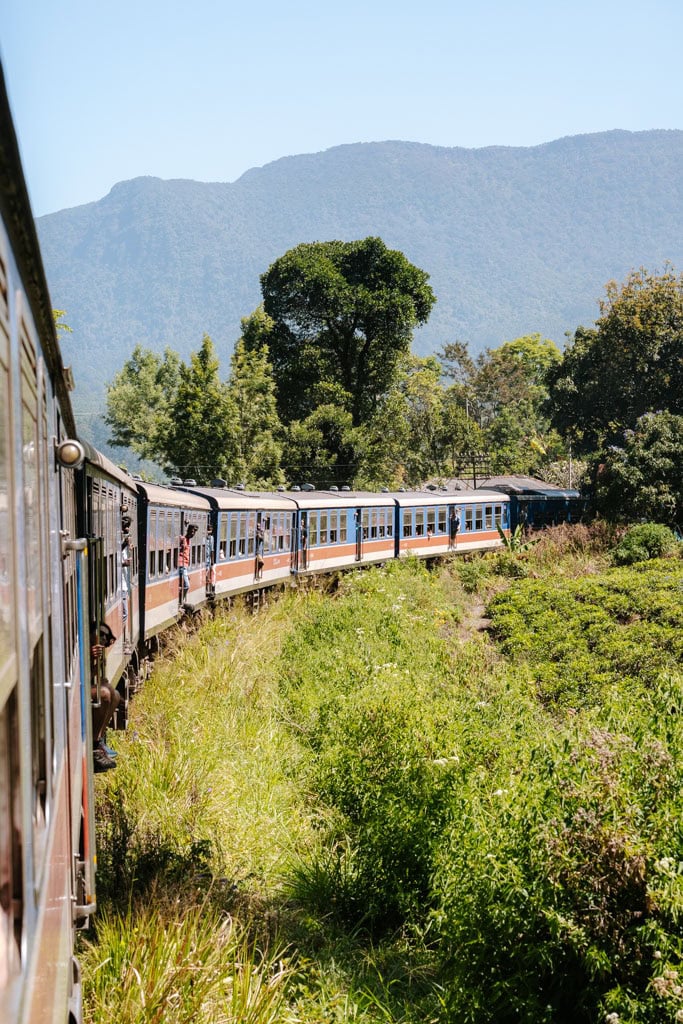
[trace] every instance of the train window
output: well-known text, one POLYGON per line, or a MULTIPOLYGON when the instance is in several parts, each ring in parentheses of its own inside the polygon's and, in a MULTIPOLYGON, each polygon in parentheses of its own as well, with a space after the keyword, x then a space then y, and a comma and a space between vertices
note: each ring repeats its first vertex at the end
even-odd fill
POLYGON ((147 543, 148 543, 148 555, 149 575, 150 579, 156 576, 156 545, 157 523, 157 511, 152 508, 149 512, 149 523, 147 543))
POLYGON ((394 512, 391 508, 386 510, 387 522, 386 529, 386 533, 389 538, 393 537, 393 518, 394 512))
POLYGON ((340 542, 346 542, 347 536, 348 512, 343 510, 339 514, 339 538, 340 542))
POLYGON ((338 519, 339 513, 335 510, 329 512, 329 543, 336 543, 338 539, 338 519))
POLYGON ((0 329, 0 578, 0 591, 2 598, 0 605, 0 695, 4 694, 2 684, 6 675, 9 679, 13 657, 13 638, 15 609, 14 584, 15 575, 11 563, 12 548, 9 517, 10 497, 12 490, 9 478, 10 465, 9 456, 9 411, 7 398, 9 391, 7 358, 8 360, 7 342, 3 323, 0 329))
POLYGON ((413 529, 412 528, 412 510, 405 509, 402 514, 403 524, 403 537, 408 537, 412 536, 413 529))
POLYGON ((263 516, 261 521, 263 528, 264 543, 263 547, 264 553, 270 552, 273 550, 272 527, 271 516, 267 515, 263 516))
POLYGON ((173 527, 172 533, 173 539, 173 566, 175 571, 178 571, 179 559, 179 542, 182 526, 181 510, 175 510, 172 517, 173 527))
POLYGON ((487 529, 491 529, 493 525, 493 507, 488 504, 485 508, 485 525, 487 529))
POLYGON ((376 539, 378 535, 378 509, 373 509, 370 514, 370 539, 376 539))
POLYGON ((249 512, 247 516, 247 556, 253 556, 255 553, 255 540, 257 520, 257 514, 254 512, 249 512))
POLYGON ((246 544, 247 514, 241 511, 239 515, 238 542, 238 553, 240 557, 246 555, 247 551, 246 544))
POLYGON ((280 551, 284 550, 285 546, 285 524, 286 514, 282 512, 277 515, 278 522, 277 537, 277 549, 280 551))
POLYGON ((308 519, 308 526, 309 532, 308 534, 310 547, 317 545, 318 541, 318 512, 310 512, 308 519))
POLYGON ((472 507, 467 507, 465 511, 465 517, 464 528, 465 532, 472 531, 473 527, 473 511, 472 507))
POLYGON ((27 585, 25 599, 29 614, 29 638, 35 642, 41 630, 41 590, 38 577, 39 568, 41 564, 38 521, 39 505, 37 466, 37 425, 34 411, 26 403, 32 398, 35 403, 35 396, 25 378, 22 374, 22 397, 24 401, 22 413, 22 447, 24 482, 24 516, 25 538, 24 548, 27 585))
POLYGON ((0 713, 0 990, 6 987, 10 979, 20 968, 20 954, 23 886, 22 879, 22 846, 21 803, 18 740, 19 732, 17 710, 16 691, 13 691, 0 713))
POLYGON ((363 540, 368 539, 369 535, 369 509, 363 509, 361 523, 362 521, 362 536, 363 540))
POLYGON ((226 557, 228 530, 228 513, 219 512, 218 537, 218 560, 224 560, 226 557))
POLYGON ((503 521, 502 510, 502 506, 496 505, 494 508, 494 520, 496 526, 502 526, 503 521))
POLYGON ((430 534, 433 535, 435 531, 436 523, 436 509, 430 507, 427 511, 427 529, 430 534))
POLYGON ((46 821, 47 781, 47 752, 44 660, 44 638, 42 637, 32 653, 30 670, 31 705, 32 761, 33 819, 35 841, 38 848, 42 843, 46 821))
POLYGON ((476 531, 481 531, 483 528, 483 511, 481 506, 476 506, 474 511, 475 513, 475 525, 474 527, 476 531))
POLYGON ((173 552, 175 545, 176 535, 179 535, 179 523, 176 524, 176 513, 168 510, 165 515, 165 538, 164 542, 165 552, 165 571, 169 576, 173 568, 173 552))
POLYGON ((438 532, 444 535, 447 531, 447 511, 446 506, 439 506, 438 511, 438 515, 437 519, 438 523, 438 532))
POLYGON ((328 544, 328 513, 322 510, 319 515, 319 544, 328 544))
POLYGON ((424 521, 424 509, 416 509, 415 514, 415 536, 423 536, 425 532, 424 521))
POLYGON ((229 533, 230 537, 229 544, 229 549, 228 558, 235 558, 237 553, 237 540, 239 523, 238 520, 238 513, 234 512, 228 514, 229 518, 229 533))

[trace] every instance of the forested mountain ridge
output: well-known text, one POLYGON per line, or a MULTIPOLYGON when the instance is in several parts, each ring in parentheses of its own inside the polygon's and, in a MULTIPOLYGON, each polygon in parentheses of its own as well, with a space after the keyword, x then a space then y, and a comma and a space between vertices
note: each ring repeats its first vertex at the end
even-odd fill
POLYGON ((53 305, 65 310, 74 334, 62 339, 66 361, 74 364, 77 408, 94 411, 104 386, 138 343, 159 350, 168 344, 186 357, 208 331, 225 366, 240 331, 240 322, 260 301, 259 277, 277 257, 300 242, 331 239, 352 240, 376 234, 427 273, 438 300, 428 324, 416 335, 415 350, 423 354, 457 338, 469 342, 472 352, 533 331, 563 343, 565 332, 595 321, 607 279, 622 280, 634 266, 660 270, 668 260, 679 269, 683 264, 683 131, 611 132, 566 138, 531 148, 491 147, 474 150, 395 142, 344 145, 316 154, 288 157, 248 172, 231 184, 140 178, 118 184, 101 201, 39 218, 38 228, 53 305))

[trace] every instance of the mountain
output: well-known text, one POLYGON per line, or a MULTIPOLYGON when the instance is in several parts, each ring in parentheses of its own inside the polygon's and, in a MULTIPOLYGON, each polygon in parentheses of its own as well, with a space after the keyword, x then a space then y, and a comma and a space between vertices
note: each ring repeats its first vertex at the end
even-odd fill
POLYGON ((204 331, 214 339, 227 376, 229 355, 240 332, 240 320, 260 303, 259 277, 277 257, 301 242, 378 236, 428 273, 438 301, 428 324, 416 335, 414 350, 425 354, 452 340, 468 341, 472 352, 535 331, 563 346, 565 333, 596 320, 607 280, 623 280, 634 267, 660 272, 668 260, 677 270, 683 267, 683 130, 617 131, 565 138, 535 147, 444 148, 401 141, 344 145, 316 154, 288 157, 247 172, 234 183, 205 183, 144 177, 117 184, 103 200, 39 218, 37 224, 53 305, 63 310, 74 333, 63 339, 65 362, 72 362, 77 385, 74 404, 81 414, 101 412, 104 387, 138 343, 160 350, 169 345, 185 357, 200 344, 204 331))

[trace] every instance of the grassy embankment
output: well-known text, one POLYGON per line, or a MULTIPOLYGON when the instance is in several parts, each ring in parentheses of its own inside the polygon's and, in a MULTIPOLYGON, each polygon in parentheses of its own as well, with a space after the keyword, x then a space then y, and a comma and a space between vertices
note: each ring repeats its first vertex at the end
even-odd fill
POLYGON ((130 734, 119 742, 121 766, 98 781, 102 852, 97 940, 84 951, 88 1019, 96 1022, 383 1021, 413 1023, 614 1021, 650 1024, 683 1019, 683 993, 679 978, 683 900, 682 560, 670 559, 615 570, 583 529, 550 533, 530 552, 453 563, 431 574, 414 562, 346 576, 335 594, 289 594, 255 618, 238 609, 205 625, 199 637, 180 636, 134 704, 130 734), (493 638, 477 629, 486 603, 493 638))

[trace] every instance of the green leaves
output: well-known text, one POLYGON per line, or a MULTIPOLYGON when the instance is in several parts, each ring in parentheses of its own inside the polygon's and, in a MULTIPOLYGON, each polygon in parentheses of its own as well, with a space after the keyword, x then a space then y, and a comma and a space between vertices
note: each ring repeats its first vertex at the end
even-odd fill
POLYGON ((278 405, 284 422, 305 418, 315 407, 315 386, 329 381, 340 386, 348 397, 347 411, 351 413, 354 427, 366 422, 394 379, 398 358, 409 351, 413 328, 426 322, 435 300, 426 273, 409 263, 402 253, 387 249, 379 237, 355 242, 319 242, 300 245, 277 260, 261 278, 265 312, 274 320, 269 342, 278 385, 278 405))

